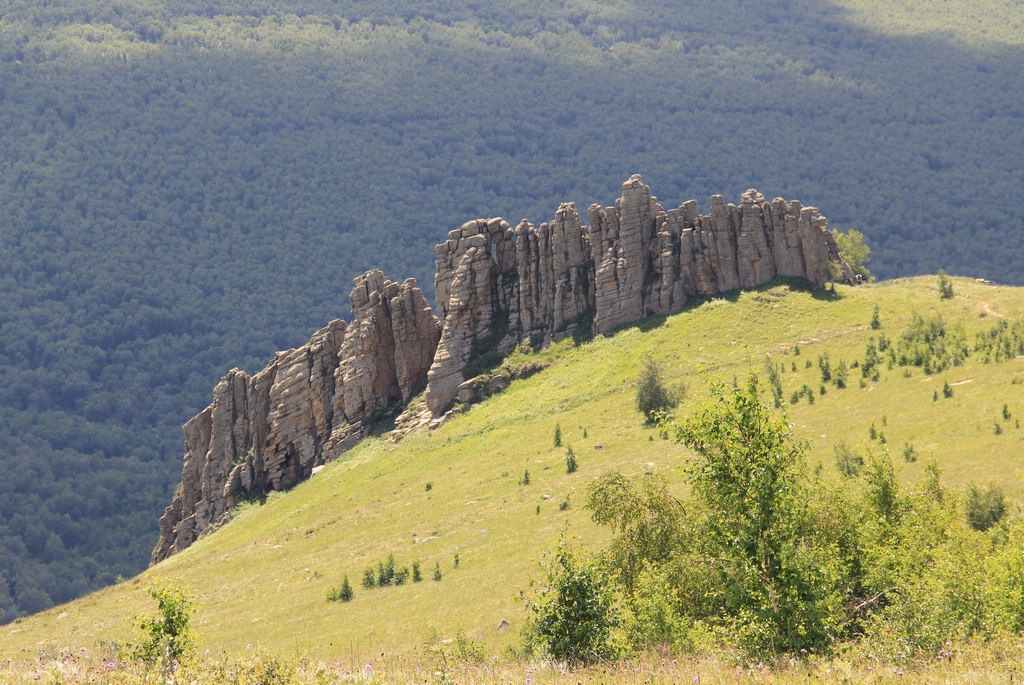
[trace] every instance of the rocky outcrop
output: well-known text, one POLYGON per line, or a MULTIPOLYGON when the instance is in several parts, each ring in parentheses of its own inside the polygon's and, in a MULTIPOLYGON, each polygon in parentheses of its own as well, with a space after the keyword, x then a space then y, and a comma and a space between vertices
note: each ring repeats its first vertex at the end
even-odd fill
POLYGON ((182 480, 160 522, 161 536, 152 556, 154 563, 188 546, 204 531, 219 520, 238 499, 249 493, 280 489, 288 483, 307 478, 315 466, 330 460, 365 436, 374 421, 395 405, 407 402, 423 385, 440 336, 440 326, 413 278, 399 284, 389 281, 376 269, 356 279, 351 296, 353 319, 349 324, 337 319, 315 334, 306 346, 278 353, 268 366, 253 377, 238 369, 231 370, 214 389, 213 403, 183 427, 186 439, 182 480))
POLYGON ((469 403, 505 387, 514 377, 505 373, 483 374, 517 344, 545 345, 588 327, 601 335, 651 315, 678 312, 690 298, 764 284, 776 276, 800 277, 821 288, 830 275, 852 283, 853 277, 817 209, 777 198, 769 202, 754 189, 743 193, 739 205, 726 204, 720 195, 712 196, 708 215, 701 215, 694 200, 665 211, 638 174, 622 184, 622 195, 612 207, 590 206, 589 227, 582 224, 574 203, 561 204, 552 220, 536 227, 524 220, 514 230, 501 218, 470 220, 436 247, 437 320, 412 278, 397 285, 375 269, 356 279, 351 296, 353 321, 330 323, 301 348, 279 353, 266 369, 251 377, 235 368, 215 387, 213 404, 185 425, 185 455, 182 480, 161 522, 161 538, 152 556, 155 562, 189 545, 246 493, 275 489, 310 475, 314 467, 340 454, 366 435, 372 423, 397 404, 405 403, 426 383, 426 411, 410 411, 409 425, 435 425, 456 396, 469 403))
POLYGON ((574 204, 560 205, 554 220, 536 229, 525 220, 511 233, 503 219, 479 220, 467 223, 436 248, 438 265, 436 291, 443 326, 441 341, 428 378, 427 403, 434 413, 444 410, 475 375, 487 355, 497 358, 523 340, 540 345, 572 333, 576 326, 593 321, 594 331, 603 334, 648 316, 678 312, 690 298, 761 285, 778 276, 800 277, 821 288, 833 267, 846 282, 854 279, 817 209, 777 198, 770 202, 754 189, 743 194, 739 205, 725 204, 721 196, 712 196, 708 215, 700 215, 694 200, 666 212, 637 174, 626 181, 614 206, 591 205, 588 212, 590 227, 582 225, 574 204))

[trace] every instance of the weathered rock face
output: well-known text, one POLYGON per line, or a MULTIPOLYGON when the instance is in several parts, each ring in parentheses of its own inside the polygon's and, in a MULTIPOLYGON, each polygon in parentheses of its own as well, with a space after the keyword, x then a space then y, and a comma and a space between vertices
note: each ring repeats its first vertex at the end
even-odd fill
POLYGON ((525 220, 511 233, 502 219, 479 220, 467 223, 436 248, 438 269, 435 287, 444 328, 427 387, 428 406, 437 414, 450 404, 467 378, 467 369, 488 352, 504 353, 523 340, 545 343, 571 333, 575 325, 592 318, 595 331, 602 334, 651 315, 678 312, 691 297, 762 285, 777 276, 802 277, 821 288, 832 262, 848 282, 853 279, 817 209, 777 198, 770 203, 754 189, 744 193, 739 206, 725 204, 721 196, 712 196, 709 215, 700 215, 694 200, 666 212, 637 174, 626 181, 614 207, 589 207, 590 227, 582 226, 574 204, 562 204, 554 220, 536 229, 525 220))
POLYGON ((278 354, 266 368, 252 377, 235 368, 215 387, 213 403, 184 426, 185 452, 182 481, 160 522, 161 536, 152 556, 154 563, 188 546, 246 493, 280 488, 289 482, 309 477, 314 467, 336 456, 366 434, 373 421, 396 403, 406 402, 423 385, 440 336, 440 326, 413 278, 400 285, 387 280, 377 269, 357 278, 351 295, 353 320, 349 325, 337 319, 315 334, 307 345, 278 354))
POLYGON ((281 488, 285 483, 310 476, 312 469, 354 445, 391 405, 407 402, 426 381, 426 402, 432 415, 440 415, 460 393, 466 402, 494 391, 511 380, 500 375, 473 377, 523 340, 541 346, 591 324, 601 335, 648 316, 678 312, 689 298, 760 285, 777 276, 801 277, 820 288, 833 268, 849 283, 854 279, 817 209, 777 198, 770 203, 754 189, 743 194, 737 207, 713 195, 708 215, 699 214, 695 200, 665 211, 638 175, 624 182, 621 196, 612 207, 589 207, 590 228, 582 224, 574 203, 560 205, 553 220, 536 227, 524 220, 514 230, 502 218, 469 221, 436 247, 436 289, 439 323, 412 278, 399 285, 375 269, 357 278, 351 295, 353 322, 333 321, 299 349, 279 353, 267 368, 252 377, 235 368, 215 387, 213 404, 185 425, 185 455, 182 480, 161 522, 161 538, 152 556, 155 562, 188 546, 247 492, 281 488))

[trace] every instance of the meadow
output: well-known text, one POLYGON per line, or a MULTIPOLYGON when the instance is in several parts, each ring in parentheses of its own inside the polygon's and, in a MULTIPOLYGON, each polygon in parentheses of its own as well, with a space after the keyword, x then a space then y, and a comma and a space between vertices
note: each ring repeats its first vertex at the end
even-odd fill
POLYGON ((676 414, 683 417, 704 400, 708 386, 777 368, 783 402, 797 437, 807 441, 809 466, 838 481, 835 445, 890 450, 902 484, 919 483, 932 460, 958 499, 969 484, 999 486, 1011 502, 1009 517, 1020 516, 1023 431, 1016 418, 1024 413, 1024 358, 987 362, 974 352, 960 365, 926 375, 920 367, 879 365, 877 378, 860 376, 867 346, 883 334, 895 342, 914 319, 939 314, 948 327, 962 326, 968 344, 1002 320, 1012 323, 1024 314, 1024 290, 953 278, 954 298, 940 299, 934 276, 814 292, 786 283, 698 302, 678 315, 650 319, 606 337, 578 343, 568 339, 537 353, 517 352, 505 364, 537 363, 544 370, 461 412, 436 430, 398 438, 382 430, 302 484, 239 507, 227 525, 149 571, 71 603, 11 623, 0 631, 0 653, 10 657, 8 676, 27 679, 37 674, 63 682, 104 682, 106 664, 125 683, 137 676, 114 656, 117 643, 131 639, 131 617, 153 610, 147 589, 155 579, 174 581, 196 597, 199 608, 194 620, 205 665, 251 663, 254 649, 295 669, 299 682, 452 680, 471 681, 705 682, 791 682, 813 680, 865 682, 901 671, 927 682, 997 682, 1020 663, 1019 643, 950 644, 948 654, 920 654, 901 660, 853 652, 815 659, 799 657, 757 667, 725 652, 696 655, 660 655, 573 672, 523 656, 521 632, 526 612, 517 598, 538 576, 538 562, 563 532, 583 546, 596 550, 610 538, 584 507, 586 487, 610 468, 628 475, 660 473, 679 496, 687 495, 680 470, 691 454, 644 420, 634 407, 634 382, 648 353, 661 365, 669 382, 687 388, 676 414), (397 567, 421 566, 423 581, 366 589, 359 581, 392 556, 397 567), (823 381, 819 360, 827 353, 833 369, 843 360, 850 368, 845 389, 823 381), (355 595, 348 603, 327 600, 347 575, 355 595), (63 681, 47 673, 77 659, 84 669, 63 681), (569 447, 579 462, 575 473, 565 472, 569 447))

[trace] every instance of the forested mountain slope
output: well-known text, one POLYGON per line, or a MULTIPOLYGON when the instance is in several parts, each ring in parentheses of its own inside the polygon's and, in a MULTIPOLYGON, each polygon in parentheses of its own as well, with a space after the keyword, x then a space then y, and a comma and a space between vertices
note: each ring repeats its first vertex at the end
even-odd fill
POLYGON ((719 193, 733 199, 748 187, 818 205, 837 230, 862 230, 874 250, 872 268, 881 276, 946 270, 1022 283, 1022 207, 1013 200, 1024 183, 1019 157, 1024 145, 1024 34, 1013 3, 921 3, 921 13, 860 1, 527 3, 261 2, 13 1, 0 10, 0 446, 0 573, 0 620, 43 608, 143 567, 156 536, 156 521, 180 467, 181 423, 209 402, 209 390, 232 365, 256 371, 274 351, 303 343, 314 329, 345 312, 352 277, 375 265, 392 278, 415 276, 430 293, 434 244, 467 219, 485 215, 546 221, 561 201, 606 202, 623 178, 637 171, 674 202, 719 193))

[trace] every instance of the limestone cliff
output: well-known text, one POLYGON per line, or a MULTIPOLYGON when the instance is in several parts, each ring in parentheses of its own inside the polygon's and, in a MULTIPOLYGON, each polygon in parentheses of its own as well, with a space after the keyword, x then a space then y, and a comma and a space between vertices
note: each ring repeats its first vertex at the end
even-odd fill
POLYGON ((152 555, 154 563, 190 545, 205 529, 217 522, 238 499, 249 493, 281 489, 285 484, 309 477, 313 467, 331 459, 357 442, 389 407, 407 402, 423 385, 440 336, 440 325, 413 278, 397 285, 375 269, 356 279, 351 296, 353 319, 348 325, 336 319, 300 348, 278 353, 267 367, 252 377, 237 369, 231 370, 214 389, 213 403, 184 426, 185 450, 182 479, 160 523, 160 539, 152 555))
POLYGON ((352 322, 332 321, 301 348, 279 353, 267 367, 252 377, 234 368, 216 386, 212 404, 184 426, 185 450, 182 479, 160 523, 161 537, 153 553, 154 563, 188 546, 246 493, 267 491, 309 476, 314 468, 353 446, 388 409, 405 403, 426 383, 427 415, 441 416, 466 386, 497 389, 508 383, 469 383, 470 379, 522 341, 541 346, 574 333, 580 325, 602 335, 648 316, 678 312, 689 298, 760 285, 778 276, 803 278, 821 288, 831 273, 850 283, 854 279, 817 209, 777 198, 769 202, 755 190, 745 192, 736 206, 713 195, 708 215, 701 215, 692 200, 666 212, 638 175, 624 182, 621 196, 612 207, 590 206, 588 226, 583 225, 574 203, 561 204, 552 220, 535 226, 524 220, 514 229, 501 218, 470 220, 436 247, 437 319, 413 279, 397 285, 375 269, 356 279, 351 296, 352 322))
POLYGON ((821 288, 833 264, 846 282, 853 277, 817 209, 777 198, 770 202, 754 189, 743 194, 739 205, 725 204, 721 196, 712 196, 709 215, 700 215, 694 200, 666 212, 637 174, 622 184, 622 196, 610 208, 592 204, 588 212, 590 227, 582 225, 574 204, 562 204, 553 220, 536 229, 525 220, 512 232, 501 218, 468 222, 437 247, 436 295, 443 326, 438 352, 428 375, 427 404, 436 415, 451 403, 477 360, 487 354, 504 353, 522 341, 545 343, 572 334, 576 326, 593 322, 594 331, 601 334, 648 316, 678 312, 689 298, 760 285, 777 276, 801 277, 821 288))

